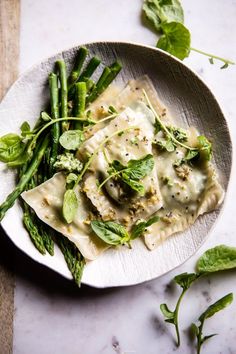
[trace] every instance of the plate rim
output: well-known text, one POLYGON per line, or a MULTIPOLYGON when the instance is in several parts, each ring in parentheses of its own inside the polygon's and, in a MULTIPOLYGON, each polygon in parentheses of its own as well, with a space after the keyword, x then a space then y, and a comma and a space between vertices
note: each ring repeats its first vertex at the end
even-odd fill
MULTIPOLYGON (((159 275, 153 277, 153 276, 144 281, 136 281, 129 284, 122 284, 107 286, 106 285, 102 286, 95 285, 88 281, 81 281, 82 284, 101 289, 108 288, 112 288, 142 284, 161 277, 183 265, 192 257, 197 253, 207 240, 216 226, 223 213, 225 207, 226 201, 229 196, 228 192, 232 185, 232 172, 234 157, 234 152, 231 133, 228 124, 225 113, 217 99, 214 92, 211 87, 197 72, 182 61, 169 53, 159 48, 133 41, 107 41, 104 40, 100 41, 92 41, 71 46, 61 50, 54 54, 45 57, 32 65, 27 69, 20 73, 15 81, 10 86, 3 97, 0 103, 0 108, 17 83, 19 81, 30 72, 38 67, 43 63, 49 60, 53 57, 60 56, 64 53, 78 48, 82 46, 105 45, 123 45, 134 46, 140 48, 148 49, 157 53, 160 53, 183 66, 186 70, 190 72, 200 81, 211 96, 220 112, 225 123, 225 128, 227 132, 229 140, 228 141, 230 148, 230 156, 229 177, 226 183, 227 183, 223 202, 222 203, 219 208, 219 212, 217 217, 204 238, 194 250, 195 251, 179 264, 159 275)), ((1 228, 13 244, 22 252, 28 256, 34 261, 58 274, 66 279, 73 280, 72 276, 68 276, 62 273, 58 270, 47 265, 32 257, 26 250, 19 247, 8 234, 3 225, 1 223, 1 228)))

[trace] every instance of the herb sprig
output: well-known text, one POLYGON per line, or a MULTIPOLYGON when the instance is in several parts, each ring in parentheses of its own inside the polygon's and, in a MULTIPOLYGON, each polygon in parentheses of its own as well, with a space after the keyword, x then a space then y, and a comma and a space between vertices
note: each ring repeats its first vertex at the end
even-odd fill
POLYGON ((167 304, 161 304, 160 308, 166 322, 173 324, 175 327, 177 339, 177 346, 181 345, 180 344, 179 323, 178 317, 180 305, 183 298, 185 294, 192 284, 201 277, 209 274, 221 271, 232 269, 236 269, 236 248, 223 245, 220 245, 206 251, 199 259, 196 266, 197 273, 183 273, 178 275, 174 278, 174 282, 179 285, 182 289, 182 291, 177 302, 175 309, 172 311, 168 308, 167 304))
POLYGON ((225 69, 230 65, 234 65, 234 62, 216 55, 210 54, 201 50, 191 47, 191 35, 189 30, 184 25, 184 12, 180 0, 144 0, 143 7, 143 11, 148 21, 157 34, 161 35, 156 45, 157 47, 166 51, 182 60, 189 56, 191 50, 208 57, 211 64, 214 64, 214 60, 221 61, 223 64, 220 69, 225 69))
POLYGON ((94 233, 101 239, 106 243, 113 246, 123 245, 127 245, 131 248, 130 242, 135 239, 143 235, 147 229, 149 227, 153 224, 159 221, 159 216, 155 216, 146 221, 142 220, 138 221, 132 228, 130 234, 127 230, 123 225, 114 221, 105 221, 95 220, 91 221, 91 227, 94 233))
POLYGON ((216 335, 218 334, 203 335, 203 333, 202 333, 205 320, 211 317, 218 312, 222 310, 231 304, 233 300, 233 294, 229 293, 211 305, 199 316, 198 320, 200 323, 198 326, 194 323, 192 323, 192 327, 191 325, 192 330, 196 337, 197 341, 197 354, 200 354, 202 345, 205 342, 216 335))
POLYGON ((145 191, 143 184, 138 182, 146 176, 153 170, 154 164, 154 160, 153 155, 149 154, 137 160, 132 159, 128 161, 127 166, 123 165, 122 163, 117 160, 112 161, 109 165, 109 176, 100 184, 98 189, 100 190, 103 186, 106 183, 112 178, 118 177, 133 190, 143 195, 145 191))

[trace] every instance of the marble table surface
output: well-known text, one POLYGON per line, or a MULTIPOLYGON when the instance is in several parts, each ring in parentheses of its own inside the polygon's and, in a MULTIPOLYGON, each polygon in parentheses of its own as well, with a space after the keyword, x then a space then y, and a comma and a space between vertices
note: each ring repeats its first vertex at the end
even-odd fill
MULTIPOLYGON (((184 271, 192 271, 197 259, 207 248, 220 244, 236 245, 236 223, 234 203, 236 199, 235 164, 231 184, 222 215, 210 236, 198 253, 181 267, 158 279, 132 287, 98 290, 86 287, 79 290, 71 283, 35 263, 18 251, 15 256, 16 287, 15 292, 14 342, 14 354, 98 354, 127 353, 146 354, 195 353, 194 348, 188 333, 189 326, 209 304, 229 292, 236 291, 235 272, 203 279, 190 290, 184 301, 180 314, 182 338, 182 347, 177 350, 174 343, 173 328, 169 325, 164 323, 158 305, 163 302, 174 304, 179 291, 170 281, 177 274, 184 271)), ((103 0, 43 0, 39 1, 21 0, 20 73, 48 56, 66 48, 86 42, 100 40, 118 40, 133 41, 154 46, 156 40, 156 35, 142 25, 140 14, 142 0, 121 0, 117 1, 103 0)), ((192 43, 195 47, 231 58, 236 60, 236 32, 235 28, 236 8, 236 0, 183 0, 186 24, 192 32, 192 43)), ((221 71, 218 64, 210 65, 207 59, 193 52, 185 63, 198 72, 212 89, 223 108, 232 134, 233 142, 236 138, 236 123, 235 119, 236 105, 236 66, 221 71)), ((236 353, 236 301, 232 306, 208 321, 205 329, 207 333, 219 333, 219 335, 208 341, 202 353, 223 354, 236 353)))

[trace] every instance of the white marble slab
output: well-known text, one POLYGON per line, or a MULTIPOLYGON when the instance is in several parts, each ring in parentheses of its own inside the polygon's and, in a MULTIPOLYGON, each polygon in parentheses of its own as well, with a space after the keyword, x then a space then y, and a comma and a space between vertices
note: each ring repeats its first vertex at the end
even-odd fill
MULTIPOLYGON (((179 290, 168 283, 177 274, 184 271, 192 271, 197 258, 205 249, 223 243, 236 246, 235 228, 236 172, 234 167, 231 186, 221 218, 208 240, 198 253, 184 265, 161 278, 145 284, 128 288, 110 289, 99 291, 87 288, 78 291, 69 283, 35 264, 19 253, 16 258, 17 274, 15 298, 14 347, 14 354, 91 354, 134 353, 139 354, 174 353, 176 349, 173 340, 173 328, 163 322, 158 305, 163 302, 174 303, 179 290)), ((141 0, 122 0, 118 1, 102 0, 43 0, 39 1, 21 0, 21 38, 20 71, 27 69, 31 65, 60 50, 81 43, 98 40, 117 40, 134 41, 150 45, 155 44, 156 35, 141 25, 140 14, 141 0)), ((192 46, 231 58, 236 60, 236 32, 235 28, 236 8, 236 0, 183 0, 186 22, 192 33, 192 46)), ((182 335, 183 341, 182 346, 177 352, 183 354, 195 353, 187 333, 188 325, 196 319, 205 307, 230 291, 236 291, 235 272, 200 281, 189 291, 181 309, 180 318, 183 331, 182 335)), ((223 71, 209 64, 207 59, 193 52, 186 63, 203 77, 213 90, 222 106, 231 128, 233 141, 236 139, 236 123, 235 119, 236 103, 236 66, 223 71)), ((208 342, 203 353, 212 354, 223 354, 236 353, 236 299, 232 306, 208 321, 205 328, 206 332, 221 334, 208 342)))

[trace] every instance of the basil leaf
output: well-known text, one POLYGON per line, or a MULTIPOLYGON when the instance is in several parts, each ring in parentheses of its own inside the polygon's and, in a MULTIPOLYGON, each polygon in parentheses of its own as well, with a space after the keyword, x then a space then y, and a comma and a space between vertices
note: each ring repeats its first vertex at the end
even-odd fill
POLYGON ((144 234, 146 228, 159 221, 160 218, 157 216, 155 216, 146 221, 141 221, 137 223, 132 227, 131 234, 131 239, 134 239, 144 234))
POLYGON ((144 157, 140 159, 134 160, 130 160, 127 165, 127 170, 126 168, 125 174, 130 178, 134 180, 139 180, 143 178, 151 172, 154 166, 154 159, 152 155, 150 154, 149 154, 144 157))
POLYGON ((200 158, 204 161, 209 161, 211 159, 212 155, 212 145, 205 136, 199 136, 197 137, 198 141, 198 145, 200 156, 200 158))
POLYGON ((233 299, 233 295, 234 294, 230 293, 228 294, 208 307, 205 312, 204 311, 198 319, 201 322, 206 319, 211 317, 216 313, 222 310, 232 303, 233 299))
POLYGON ((162 23, 161 27, 163 34, 158 41, 156 46, 161 49, 168 52, 173 55, 182 60, 187 57, 188 57, 190 52, 190 48, 191 36, 189 31, 182 23, 174 22, 171 22, 167 23, 162 23))
POLYGON ((29 155, 23 150, 22 154, 17 158, 14 160, 7 163, 7 166, 11 168, 14 168, 19 167, 25 164, 29 159, 29 155))
POLYGON ((78 202, 77 197, 74 191, 75 190, 70 189, 65 192, 63 202, 63 206, 62 210, 63 216, 67 223, 71 223, 73 220, 76 214, 78 207, 78 202))
POLYGON ((126 229, 122 225, 112 221, 104 221, 106 222, 94 220, 92 221, 91 222, 91 227, 92 229, 98 237, 102 239, 105 243, 116 246, 124 244, 130 241, 130 237, 126 229))
POLYGON ((151 172, 154 166, 154 160, 153 155, 149 154, 144 157, 140 159, 134 160, 130 160, 127 165, 128 166, 125 166, 117 160, 114 160, 110 165, 109 163, 109 168, 108 172, 111 176, 117 172, 121 171, 121 173, 116 177, 119 178, 131 188, 142 195, 144 195, 145 191, 144 186, 139 181, 151 172))
POLYGON ((0 161, 7 163, 15 160, 23 153, 24 149, 24 145, 22 141, 22 138, 16 134, 14 134, 10 133, 5 135, 0 138, 0 161))
POLYGON ((166 21, 167 22, 171 22, 173 21, 183 23, 184 21, 184 16, 183 9, 179 0, 145 0, 143 6, 143 10, 148 20, 158 33, 161 29, 161 23, 166 21))
POLYGON ((59 141, 62 147, 68 150, 74 150, 78 149, 78 148, 84 140, 84 135, 82 131, 78 130, 69 130, 67 131, 66 131, 60 136, 59 141))
POLYGON ((220 245, 206 251, 199 259, 196 266, 197 272, 202 273, 209 273, 226 270, 236 268, 236 248, 223 245, 220 245))
POLYGON ((193 282, 198 278, 198 275, 194 273, 185 273, 187 272, 180 274, 175 277, 174 276, 174 281, 180 286, 184 289, 188 289, 193 282))
POLYGON ((131 179, 129 175, 125 173, 122 173, 122 181, 126 183, 130 188, 137 192, 141 195, 143 195, 145 194, 145 190, 143 184, 135 180, 131 179))

